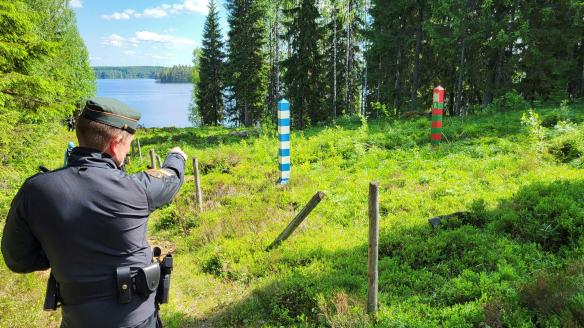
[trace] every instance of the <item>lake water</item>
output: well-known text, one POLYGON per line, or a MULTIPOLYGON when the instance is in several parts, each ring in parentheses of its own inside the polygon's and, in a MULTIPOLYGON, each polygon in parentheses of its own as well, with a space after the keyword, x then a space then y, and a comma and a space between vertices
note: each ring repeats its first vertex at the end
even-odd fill
POLYGON ((109 97, 117 99, 127 104, 131 107, 141 112, 142 116, 139 123, 147 127, 187 127, 191 125, 188 119, 188 110, 191 99, 191 95, 193 87, 191 83, 158 83, 153 79, 97 79, 97 96, 109 97))

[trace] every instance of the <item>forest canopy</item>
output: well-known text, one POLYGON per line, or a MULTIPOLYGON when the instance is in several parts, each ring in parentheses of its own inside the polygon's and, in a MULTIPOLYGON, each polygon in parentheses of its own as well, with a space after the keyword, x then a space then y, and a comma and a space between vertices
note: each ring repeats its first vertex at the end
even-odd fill
POLYGON ((87 50, 78 32, 74 11, 66 7, 65 2, 57 0, 16 0, 9 2, 0 2, 0 145, 1 161, 5 163, 18 154, 17 150, 22 148, 20 135, 28 143, 41 136, 48 125, 42 122, 54 122, 70 115, 79 107, 82 100, 94 94, 95 88, 95 79, 89 63, 87 50))
POLYGON ((225 7, 229 28, 224 41, 217 26, 221 8, 213 4, 206 23, 202 49, 197 114, 205 124, 217 124, 216 119, 222 117, 233 124, 250 126, 265 120, 275 121, 275 102, 284 96, 291 102, 294 125, 299 128, 321 122, 331 121, 342 115, 356 115, 377 116, 427 110, 432 89, 441 83, 446 89, 446 110, 451 115, 462 115, 483 110, 495 102, 521 100, 556 103, 584 96, 584 4, 575 0, 542 1, 528 0, 515 1, 505 0, 488 1, 466 0, 433 1, 419 0, 392 1, 388 0, 308 0, 271 2, 266 0, 245 1, 227 0, 225 7), (218 80, 214 72, 223 72, 218 80), (205 90, 212 90, 213 96, 208 95, 205 90))

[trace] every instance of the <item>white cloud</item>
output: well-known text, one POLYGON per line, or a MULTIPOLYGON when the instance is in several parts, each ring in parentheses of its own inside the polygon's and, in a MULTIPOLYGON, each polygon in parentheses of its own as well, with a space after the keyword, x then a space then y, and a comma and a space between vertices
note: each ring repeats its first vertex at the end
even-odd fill
POLYGON ((180 14, 181 13, 194 13, 207 14, 208 10, 207 4, 207 0, 186 0, 179 4, 173 4, 171 12, 180 14))
POLYGON ((81 8, 83 7, 82 0, 71 0, 69 3, 69 7, 72 8, 81 8))
POLYGON ((133 15, 136 17, 141 18, 139 17, 152 18, 159 18, 167 16, 168 14, 166 10, 161 8, 148 8, 150 9, 145 9, 143 13, 133 15))
POLYGON ((135 38, 132 38, 132 41, 146 42, 161 43, 168 45, 180 46, 183 45, 194 45, 195 41, 191 39, 178 37, 166 34, 159 34, 155 32, 145 31, 139 31, 135 33, 135 38))
POLYGON ((131 9, 128 9, 122 12, 115 12, 109 15, 102 15, 102 18, 106 20, 127 20, 131 18, 131 16, 136 14, 135 10, 131 9))
MULTIPOLYGON (((159 6, 151 8, 148 8, 141 12, 136 12, 135 10, 129 9, 122 12, 115 12, 109 15, 102 15, 102 18, 108 20, 126 20, 132 18, 160 18, 169 16, 169 14, 192 14, 197 13, 206 15, 208 11, 207 0, 183 0, 183 3, 169 4, 163 4, 159 6)), ((75 1, 82 1, 80 0, 72 0, 75 1)))
POLYGON ((195 45, 197 43, 193 40, 188 38, 179 37, 167 34, 161 34, 149 31, 137 31, 133 37, 124 37, 117 34, 112 34, 109 36, 101 38, 101 44, 107 46, 121 47, 125 49, 124 53, 130 55, 137 53, 132 49, 138 48, 142 44, 151 44, 152 49, 158 49, 159 46, 169 49, 182 48, 195 45))
POLYGON ((119 35, 115 34, 111 34, 110 36, 106 37, 102 37, 102 44, 104 45, 108 45, 117 47, 121 47, 124 45, 125 39, 125 38, 119 35))

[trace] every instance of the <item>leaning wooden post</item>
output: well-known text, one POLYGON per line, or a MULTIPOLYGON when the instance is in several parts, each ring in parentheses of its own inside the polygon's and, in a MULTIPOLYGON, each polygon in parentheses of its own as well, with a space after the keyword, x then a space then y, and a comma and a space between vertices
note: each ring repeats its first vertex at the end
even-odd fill
POLYGON ((140 141, 141 140, 137 139, 138 147, 138 149, 140 161, 141 163, 143 159, 142 156, 140 141))
POLYGON ((198 159, 195 157, 193 157, 193 169, 194 173, 195 191, 195 196, 197 203, 199 211, 202 212, 203 208, 202 207, 202 196, 200 178, 199 174, 198 159))
POLYGON ((324 192, 319 191, 315 194, 307 204, 298 214, 288 225, 280 235, 270 244, 266 250, 268 251, 278 246, 282 242, 288 238, 312 211, 320 202, 325 196, 324 192))
POLYGON ((286 99, 282 99, 277 103, 278 111, 278 122, 279 144, 279 165, 280 177, 277 183, 281 185, 287 184, 290 178, 291 161, 290 152, 290 104, 286 99))
POLYGON ((439 145, 441 140, 443 124, 444 102, 444 95, 445 91, 443 87, 439 85, 434 89, 433 94, 432 111, 431 134, 431 145, 439 145))
POLYGON ((151 167, 152 169, 156 169, 155 155, 155 151, 154 149, 150 149, 149 154, 151 163, 151 167))
POLYGON ((162 168, 162 162, 160 157, 157 153, 156 156, 156 157, 159 169, 160 168, 162 168))
POLYGON ((368 260, 368 287, 367 308, 367 312, 375 315, 377 311, 378 289, 378 260, 379 224, 379 182, 371 182, 369 186, 369 237, 368 260))
POLYGON ((131 151, 130 155, 133 156, 135 156, 135 141, 132 141, 131 144, 131 151))

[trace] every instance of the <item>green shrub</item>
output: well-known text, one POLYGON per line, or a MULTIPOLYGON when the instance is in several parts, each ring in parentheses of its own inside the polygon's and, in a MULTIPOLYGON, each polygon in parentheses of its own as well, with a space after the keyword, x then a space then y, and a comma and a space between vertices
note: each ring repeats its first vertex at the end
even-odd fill
POLYGON ((499 231, 507 233, 511 236, 529 242, 535 242, 548 251, 558 251, 565 246, 574 247, 584 232, 584 200, 581 195, 584 188, 584 181, 573 182, 567 181, 559 181, 548 184, 536 183, 522 189, 511 199, 503 202, 499 208, 494 212, 493 225, 499 231))
POLYGON ((328 299, 322 294, 318 296, 318 301, 319 315, 323 323, 327 326, 333 328, 349 328, 353 327, 357 328, 371 326, 371 323, 368 317, 363 310, 363 304, 355 299, 351 297, 344 292, 338 292, 330 299, 328 299))
POLYGON ((292 325, 304 322, 307 320, 313 322, 317 321, 318 304, 315 297, 311 292, 312 286, 308 285, 302 276, 293 276, 288 277, 288 281, 276 284, 259 292, 258 295, 262 301, 267 307, 268 314, 271 322, 281 325, 292 325))
POLYGON ((519 290, 519 293, 522 304, 530 310, 538 323, 542 324, 551 319, 552 322, 556 320, 563 324, 563 326, 572 326, 568 323, 572 323, 574 327, 584 325, 584 265, 582 262, 575 262, 560 270, 553 270, 536 273, 531 280, 521 286, 519 290))
POLYGON ((564 163, 572 163, 578 167, 583 163, 584 151, 584 129, 577 129, 576 127, 564 126, 558 126, 565 132, 554 138, 549 142, 548 151, 557 161, 564 163))
POLYGON ((220 276, 223 270, 223 266, 220 259, 217 255, 214 255, 202 263, 202 270, 203 272, 217 276, 220 276))
POLYGON ((397 109, 395 108, 390 108, 385 104, 378 102, 372 102, 371 105, 371 116, 374 118, 384 118, 395 117, 397 114, 397 109))
POLYGON ((497 98, 489 105, 487 107, 484 111, 491 112, 498 112, 519 111, 524 110, 530 107, 529 103, 519 94, 514 90, 512 90, 497 98))
POLYGON ((532 110, 530 110, 526 113, 523 113, 521 119, 522 124, 527 127, 529 133, 529 137, 531 142, 536 148, 539 153, 543 152, 545 145, 544 139, 545 137, 545 131, 541 124, 541 120, 539 114, 532 110))

